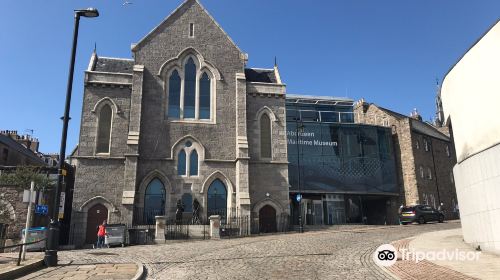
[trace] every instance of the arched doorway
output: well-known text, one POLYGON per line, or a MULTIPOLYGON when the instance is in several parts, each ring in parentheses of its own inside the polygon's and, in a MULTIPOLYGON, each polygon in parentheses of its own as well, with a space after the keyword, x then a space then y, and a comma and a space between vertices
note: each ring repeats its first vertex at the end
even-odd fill
POLYGON ((166 199, 165 194, 165 189, 163 183, 158 179, 153 179, 148 185, 145 191, 144 202, 143 222, 139 224, 155 224, 155 216, 161 216, 165 214, 165 203, 166 199))
POLYGON ((87 215, 87 220, 86 243, 89 244, 95 244, 97 240, 97 229, 98 225, 102 224, 102 222, 108 218, 108 209, 102 204, 98 203, 93 206, 88 210, 87 215))
POLYGON ((222 181, 216 178, 210 185, 207 194, 207 216, 209 217, 212 215, 220 215, 222 220, 225 220, 227 213, 227 191, 226 187, 222 181))
POLYGON ((276 215, 276 211, 273 206, 268 205, 264 205, 259 211, 259 232, 264 233, 272 232, 276 232, 277 230, 276 215))

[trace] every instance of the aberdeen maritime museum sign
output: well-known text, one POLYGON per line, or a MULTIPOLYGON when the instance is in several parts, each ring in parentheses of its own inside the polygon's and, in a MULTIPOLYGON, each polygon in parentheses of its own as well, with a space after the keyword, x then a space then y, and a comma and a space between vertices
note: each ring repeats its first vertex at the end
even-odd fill
POLYGON ((301 132, 291 131, 287 131, 288 143, 288 145, 299 145, 320 146, 337 146, 338 144, 337 142, 331 141, 324 141, 316 139, 314 139, 315 137, 315 133, 313 132, 301 132), (308 138, 313 138, 309 140, 308 138), (296 137, 296 138, 292 138, 292 137, 296 137), (299 137, 298 141, 297 140, 299 137))
POLYGON ((287 123, 287 143, 289 166, 289 180, 292 192, 299 190, 299 177, 300 179, 300 192, 323 193, 392 194, 397 194, 397 181, 395 163, 392 145, 392 137, 390 128, 353 124, 324 123, 314 122, 304 122, 299 132, 296 123, 287 123))

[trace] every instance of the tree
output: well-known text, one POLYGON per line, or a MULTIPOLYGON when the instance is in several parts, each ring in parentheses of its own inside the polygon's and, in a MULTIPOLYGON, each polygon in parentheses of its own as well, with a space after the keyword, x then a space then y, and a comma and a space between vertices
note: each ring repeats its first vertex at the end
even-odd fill
POLYGON ((18 166, 14 171, 10 172, 5 172, 5 171, 0 174, 0 186, 16 186, 21 187, 25 189, 29 189, 32 181, 36 182, 35 183, 36 190, 40 190, 42 189, 46 190, 52 188, 54 185, 54 180, 51 179, 45 174, 40 173, 41 169, 39 167, 27 166, 18 166))

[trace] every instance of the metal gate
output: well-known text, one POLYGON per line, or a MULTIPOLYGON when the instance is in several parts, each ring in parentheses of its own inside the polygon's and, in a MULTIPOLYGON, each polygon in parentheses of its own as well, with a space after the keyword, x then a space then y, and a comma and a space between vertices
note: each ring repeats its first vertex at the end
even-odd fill
POLYGON ((220 238, 231 238, 249 236, 250 234, 250 216, 240 216, 236 217, 231 217, 221 221, 220 230, 220 238))

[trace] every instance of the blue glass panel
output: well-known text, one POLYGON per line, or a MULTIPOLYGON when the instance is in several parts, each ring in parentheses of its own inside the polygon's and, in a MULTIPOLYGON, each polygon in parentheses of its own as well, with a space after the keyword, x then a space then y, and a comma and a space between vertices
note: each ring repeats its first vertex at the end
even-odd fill
POLYGON ((211 86, 210 79, 207 74, 208 73, 204 73, 201 78, 200 81, 200 94, 199 99, 200 97, 199 104, 200 108, 199 117, 201 119, 210 119, 210 112, 211 86))
POLYGON ((323 123, 305 122, 303 130, 297 135, 297 123, 290 120, 287 124, 287 146, 289 165, 289 180, 292 192, 303 191, 348 193, 353 192, 362 194, 385 193, 397 193, 398 190, 391 129, 355 124, 323 123))
POLYGON ((169 87, 168 113, 168 117, 176 119, 180 118, 180 96, 181 80, 177 71, 176 69, 175 71, 173 71, 169 79, 169 84, 168 89, 169 87))
POLYGON ((192 212, 193 207, 192 206, 192 195, 187 193, 184 193, 182 197, 182 202, 184 206, 184 211, 187 212, 192 212))
POLYGON ((184 150, 182 150, 179 152, 178 159, 178 175, 186 175, 186 154, 184 150))
POLYGON ((190 175, 193 176, 197 176, 198 174, 198 155, 196 150, 193 150, 190 155, 190 175))
POLYGON ((196 65, 191 57, 187 62, 185 66, 184 97, 184 118, 195 118, 195 110, 196 88, 196 65))
POLYGON ((330 112, 321 112, 321 121, 324 122, 335 122, 335 123, 339 122, 339 114, 338 112, 334 112, 328 111, 330 112))

